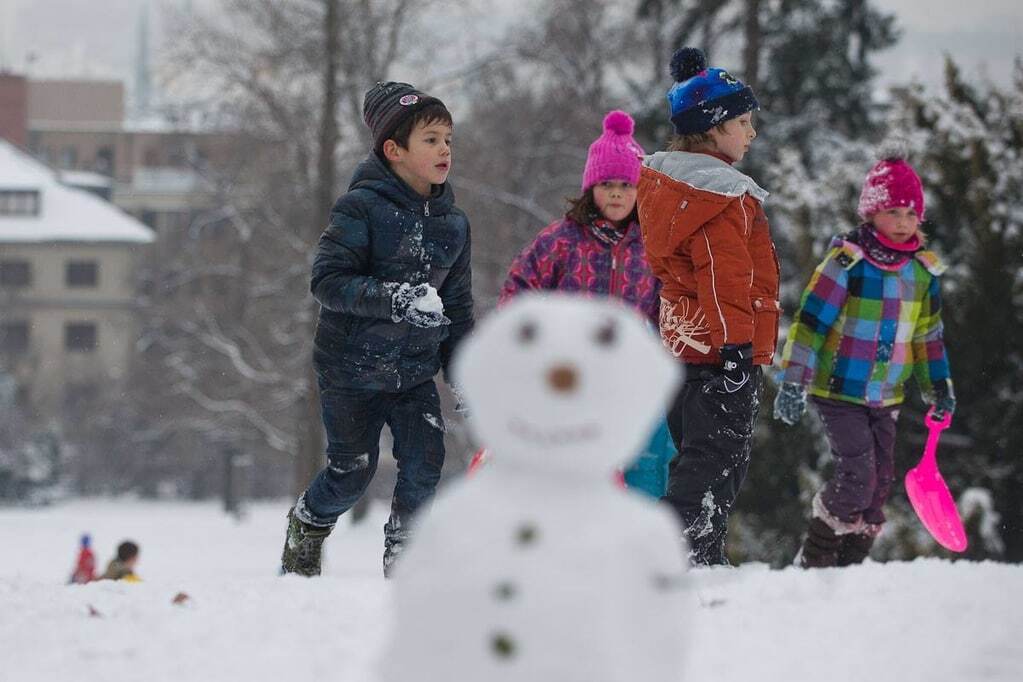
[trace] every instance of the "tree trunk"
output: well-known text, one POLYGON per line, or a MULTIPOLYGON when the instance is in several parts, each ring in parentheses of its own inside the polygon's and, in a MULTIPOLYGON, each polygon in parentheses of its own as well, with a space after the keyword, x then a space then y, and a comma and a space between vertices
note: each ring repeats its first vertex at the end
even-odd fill
POLYGON ((746 7, 745 12, 745 23, 744 27, 745 43, 743 52, 744 66, 744 79, 748 86, 755 91, 758 87, 761 40, 760 12, 761 0, 745 0, 746 7))
MULTIPOLYGON (((324 28, 325 64, 323 78, 323 93, 318 150, 318 178, 316 195, 317 209, 315 213, 315 224, 310 227, 308 242, 313 249, 321 233, 327 223, 336 192, 336 176, 335 153, 339 137, 337 122, 339 36, 338 23, 339 19, 338 0, 325 0, 324 28)), ((310 366, 298 431, 299 449, 296 460, 294 487, 296 494, 304 490, 321 467, 324 449, 317 385, 314 371, 310 366)), ((313 339, 319 307, 313 302, 309 322, 308 338, 313 339)))

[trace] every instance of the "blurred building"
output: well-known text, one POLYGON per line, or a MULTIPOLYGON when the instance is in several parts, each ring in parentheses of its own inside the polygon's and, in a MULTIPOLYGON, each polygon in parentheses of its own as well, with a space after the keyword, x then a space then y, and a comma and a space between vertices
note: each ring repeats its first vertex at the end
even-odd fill
POLYGON ((136 267, 145 248, 154 241, 154 235, 145 225, 89 191, 63 185, 57 172, 6 141, 0 140, 0 370, 15 377, 19 391, 18 402, 39 416, 59 416, 63 406, 114 387, 127 378, 138 334, 136 299, 136 267))
POLYGON ((195 215, 214 206, 214 188, 205 174, 211 163, 226 165, 232 140, 223 134, 193 130, 155 118, 125 120, 124 87, 118 82, 28 81, 27 88, 26 138, 28 150, 40 160, 70 175, 69 182, 84 178, 93 191, 100 185, 98 176, 108 179, 109 187, 106 191, 111 201, 159 232, 185 227, 195 215))

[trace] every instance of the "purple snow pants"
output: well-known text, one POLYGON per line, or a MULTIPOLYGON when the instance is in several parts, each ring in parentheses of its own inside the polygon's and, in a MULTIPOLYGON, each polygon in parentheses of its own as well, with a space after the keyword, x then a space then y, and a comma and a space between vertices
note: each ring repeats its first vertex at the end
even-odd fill
POLYGON ((840 521, 854 524, 862 518, 866 523, 881 524, 886 520, 882 508, 890 493, 894 477, 894 447, 899 406, 876 408, 843 401, 810 398, 824 424, 835 461, 835 471, 821 493, 822 502, 828 511, 840 521))

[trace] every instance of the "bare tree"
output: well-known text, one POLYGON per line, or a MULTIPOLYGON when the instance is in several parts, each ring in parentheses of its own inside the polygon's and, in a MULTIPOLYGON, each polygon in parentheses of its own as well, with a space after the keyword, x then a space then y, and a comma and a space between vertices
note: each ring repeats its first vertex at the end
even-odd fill
MULTIPOLYGON (((257 468, 279 478, 281 454, 292 458, 292 489, 304 487, 323 459, 323 435, 310 352, 318 307, 308 293, 309 262, 334 200, 340 194, 338 160, 349 164, 368 147, 361 120, 362 95, 376 80, 386 79, 408 41, 407 33, 425 4, 399 0, 296 0, 292 2, 225 0, 213 14, 180 14, 174 21, 176 40, 168 46, 173 78, 166 84, 175 91, 183 114, 232 133, 231 164, 197 166, 215 191, 215 210, 196 213, 176 237, 164 240, 151 273, 154 307, 146 337, 149 378, 143 383, 168 410, 157 426, 180 444, 198 440, 205 452, 193 453, 192 470, 221 471, 213 462, 227 443, 257 454, 257 468)), ((260 479, 256 485, 273 493, 274 482, 260 479)))

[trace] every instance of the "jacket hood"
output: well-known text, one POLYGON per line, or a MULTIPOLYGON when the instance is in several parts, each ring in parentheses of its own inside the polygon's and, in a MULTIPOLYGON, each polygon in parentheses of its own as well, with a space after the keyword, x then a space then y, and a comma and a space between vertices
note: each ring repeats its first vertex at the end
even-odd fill
POLYGON ((644 158, 643 165, 697 189, 733 198, 748 193, 762 203, 770 194, 758 185, 754 180, 720 159, 707 154, 675 151, 676 152, 657 152, 644 158))
MULTIPOLYGON (((833 237, 829 245, 832 248, 839 249, 841 258, 840 263, 844 268, 848 269, 867 256, 862 247, 854 241, 849 240, 845 234, 833 237)), ((933 250, 922 248, 909 256, 918 262, 932 275, 936 277, 943 275, 948 269, 946 262, 933 250)))
POLYGON ((449 213, 454 205, 454 195, 449 182, 432 186, 433 194, 428 199, 419 194, 393 172, 389 166, 376 153, 372 153, 356 167, 348 190, 367 189, 406 209, 420 214, 439 215, 449 213))

